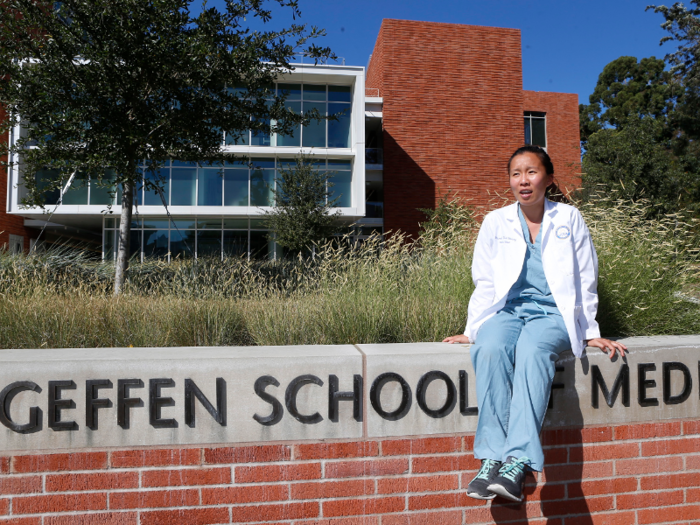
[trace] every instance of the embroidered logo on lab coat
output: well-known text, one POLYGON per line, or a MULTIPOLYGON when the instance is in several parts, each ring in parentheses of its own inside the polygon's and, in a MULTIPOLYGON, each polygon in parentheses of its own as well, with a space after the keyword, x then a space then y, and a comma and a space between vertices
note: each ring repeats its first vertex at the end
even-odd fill
POLYGON ((555 233, 557 238, 561 239, 565 239, 569 237, 571 233, 569 228, 566 226, 561 226, 556 229, 555 233))

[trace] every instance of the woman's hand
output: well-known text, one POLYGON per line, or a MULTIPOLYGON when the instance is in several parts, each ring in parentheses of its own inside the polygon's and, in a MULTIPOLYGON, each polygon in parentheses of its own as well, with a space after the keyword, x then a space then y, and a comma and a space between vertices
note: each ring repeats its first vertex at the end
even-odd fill
POLYGON ((446 342, 451 344, 455 343, 466 344, 470 344, 470 341, 468 337, 462 334, 459 335, 451 336, 444 339, 443 342, 446 342))
POLYGON ((620 357, 624 357, 625 355, 624 351, 628 348, 623 344, 616 341, 612 341, 608 339, 600 338, 596 338, 587 341, 587 346, 597 347, 609 354, 609 358, 612 359, 615 355, 616 351, 620 353, 620 357))

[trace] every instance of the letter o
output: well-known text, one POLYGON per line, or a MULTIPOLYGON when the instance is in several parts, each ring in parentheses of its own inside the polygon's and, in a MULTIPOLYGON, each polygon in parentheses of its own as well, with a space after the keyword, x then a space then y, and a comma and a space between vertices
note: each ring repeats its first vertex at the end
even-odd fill
POLYGON ((456 388, 453 382, 447 374, 441 371, 430 371, 422 376, 418 382, 416 394, 418 406, 428 415, 433 418, 442 418, 450 414, 456 405, 456 388), (437 409, 431 409, 427 406, 426 395, 428 386, 435 380, 441 380, 446 384, 447 390, 447 396, 444 405, 437 409))
POLYGON ((397 421, 404 417, 408 412, 412 403, 412 392, 410 387, 403 377, 398 374, 391 372, 387 372, 379 375, 372 384, 370 391, 370 400, 374 409, 383 419, 391 421, 397 421), (392 382, 398 382, 402 390, 402 397, 401 402, 398 408, 391 412, 387 412, 382 408, 380 399, 381 395, 381 391, 386 384, 392 382))

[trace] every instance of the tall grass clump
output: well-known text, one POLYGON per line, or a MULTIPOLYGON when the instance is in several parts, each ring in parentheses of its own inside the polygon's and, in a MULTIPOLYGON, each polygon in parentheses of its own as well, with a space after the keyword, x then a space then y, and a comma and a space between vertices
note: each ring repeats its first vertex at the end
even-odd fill
MULTIPOLYGON (((375 236, 354 246, 348 237, 317 246, 313 257, 278 261, 256 261, 243 258, 180 260, 170 263, 154 260, 132 264, 122 296, 112 297, 114 265, 93 260, 80 251, 57 248, 42 254, 23 256, 0 253, 0 348, 322 344, 376 343, 434 341, 462 331, 473 286, 471 279, 472 250, 479 224, 470 208, 454 199, 431 211, 418 239, 410 240, 398 233, 385 239, 375 236)), ((580 205, 596 246, 600 263, 599 320, 605 336, 700 333, 700 306, 683 298, 698 285, 698 228, 694 222, 677 214, 651 220, 645 218, 645 204, 599 199, 580 205)))

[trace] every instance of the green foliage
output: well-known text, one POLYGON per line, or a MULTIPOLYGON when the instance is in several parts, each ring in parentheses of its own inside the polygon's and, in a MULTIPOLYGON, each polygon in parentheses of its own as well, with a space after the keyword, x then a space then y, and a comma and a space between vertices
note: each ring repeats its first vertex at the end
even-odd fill
MULTIPOLYGON (((190 13, 191 0, 68 0, 54 4, 25 0, 7 0, 0 11, 0 103, 6 107, 11 117, 4 125, 4 131, 18 122, 21 115, 27 134, 12 147, 15 152, 21 151, 29 204, 42 204, 44 190, 60 189, 74 171, 89 173, 94 179, 102 180, 107 170, 114 170, 114 177, 104 182, 109 185, 128 183, 133 188, 142 177, 135 161, 146 158, 153 170, 170 158, 193 161, 223 161, 221 129, 237 136, 249 129, 270 131, 268 119, 274 119, 273 131, 288 132, 304 118, 286 109, 282 98, 268 91, 279 72, 288 69, 291 56, 310 39, 323 33, 297 24, 280 31, 250 32, 245 20, 255 17, 268 21, 271 15, 261 0, 226 0, 223 12, 205 5, 197 17, 190 13), (42 168, 56 168, 56 177, 43 187, 38 189, 32 173, 42 168), (30 150, 23 149, 29 143, 38 147, 30 150)), ((299 15, 296 1, 276 0, 280 5, 289 6, 293 15, 299 15)), ((312 45, 307 50, 314 56, 328 56, 330 52, 312 45)))
MULTIPOLYGON (((473 287, 470 276, 472 247, 478 224, 468 227, 472 215, 461 202, 445 202, 439 220, 429 221, 417 243, 407 243, 399 234, 385 240, 375 236, 352 251, 332 241, 318 247, 315 258, 274 261, 249 261, 243 258, 185 260, 168 264, 154 260, 134 264, 122 296, 110 298, 113 265, 94 261, 73 252, 49 252, 32 256, 0 254, 0 348, 137 346, 238 345, 379 343, 433 341, 462 332, 473 287)), ((647 219, 649 203, 629 204, 626 200, 598 197, 580 208, 590 229, 599 259, 599 320, 604 336, 700 333, 700 306, 683 298, 685 294, 696 294, 700 283, 698 253, 697 222, 677 213, 647 219)))
POLYGON ((275 205, 271 212, 266 212, 266 223, 271 232, 268 239, 273 240, 293 254, 297 254, 325 241, 339 230, 338 219, 341 213, 330 211, 337 204, 338 198, 333 199, 332 184, 329 180, 331 172, 313 169, 312 164, 302 158, 297 158, 294 165, 285 167, 279 171, 274 190, 275 205))

